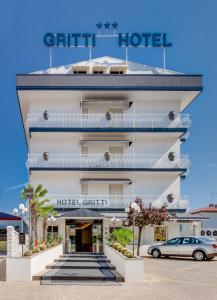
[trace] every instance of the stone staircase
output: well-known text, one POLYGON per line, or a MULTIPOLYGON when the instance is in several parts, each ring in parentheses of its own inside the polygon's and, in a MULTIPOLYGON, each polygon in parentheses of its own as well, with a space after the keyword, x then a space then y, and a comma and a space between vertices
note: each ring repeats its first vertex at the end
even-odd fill
POLYGON ((43 285, 62 284, 66 285, 75 284, 106 284, 110 285, 113 284, 117 284, 124 281, 124 277, 119 273, 117 272, 115 267, 114 267, 103 253, 79 253, 77 252, 73 254, 64 254, 54 261, 54 264, 47 266, 45 271, 37 275, 33 276, 33 280, 41 280, 41 284, 43 285))

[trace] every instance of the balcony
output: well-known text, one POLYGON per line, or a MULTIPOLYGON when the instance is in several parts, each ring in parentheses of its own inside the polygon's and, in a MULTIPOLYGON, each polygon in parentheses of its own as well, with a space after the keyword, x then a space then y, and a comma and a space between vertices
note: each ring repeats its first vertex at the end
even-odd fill
POLYGON ((132 200, 134 200, 137 196, 143 200, 144 206, 148 207, 151 206, 157 207, 160 205, 165 204, 170 209, 185 209, 189 207, 188 197, 182 195, 181 200, 179 196, 175 196, 173 202, 169 203, 166 196, 158 195, 85 195, 63 194, 49 194, 48 197, 53 205, 57 208, 90 208, 110 210, 114 209, 123 210, 128 207, 132 200))
POLYGON ((79 154, 51 154, 46 153, 42 154, 29 154, 28 157, 27 166, 32 170, 81 170, 86 171, 90 170, 95 171, 115 171, 119 170, 128 171, 171 171, 186 172, 190 164, 189 159, 187 155, 183 155, 180 157, 174 157, 172 161, 169 159, 169 155, 151 155, 115 154, 111 154, 107 153, 103 154, 89 154, 85 155, 79 154))
POLYGON ((102 131, 106 132, 113 131, 130 132, 128 131, 149 132, 155 131, 172 132, 186 132, 188 127, 191 125, 189 114, 176 114, 172 115, 168 114, 113 114, 109 115, 105 114, 60 114, 50 113, 45 115, 38 113, 28 113, 27 126, 30 132, 51 131, 53 132, 58 131, 86 132, 90 131, 102 131))

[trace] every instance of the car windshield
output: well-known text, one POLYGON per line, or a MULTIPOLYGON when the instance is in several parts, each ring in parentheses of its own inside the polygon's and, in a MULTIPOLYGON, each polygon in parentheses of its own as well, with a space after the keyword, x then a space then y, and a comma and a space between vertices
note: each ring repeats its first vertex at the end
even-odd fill
POLYGON ((215 242, 215 239, 213 238, 203 237, 199 239, 203 242, 210 243, 215 242))

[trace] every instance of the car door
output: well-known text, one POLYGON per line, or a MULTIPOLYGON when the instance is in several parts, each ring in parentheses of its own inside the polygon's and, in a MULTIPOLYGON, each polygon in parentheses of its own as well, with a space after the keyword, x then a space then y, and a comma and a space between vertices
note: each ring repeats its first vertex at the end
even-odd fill
POLYGON ((182 239, 183 238, 174 238, 170 240, 169 240, 164 244, 160 246, 160 250, 163 256, 164 255, 179 255, 179 247, 181 243, 182 239))
POLYGON ((182 256, 192 256, 193 249, 195 246, 195 239, 191 237, 184 237, 182 240, 182 241, 179 248, 180 254, 182 256))

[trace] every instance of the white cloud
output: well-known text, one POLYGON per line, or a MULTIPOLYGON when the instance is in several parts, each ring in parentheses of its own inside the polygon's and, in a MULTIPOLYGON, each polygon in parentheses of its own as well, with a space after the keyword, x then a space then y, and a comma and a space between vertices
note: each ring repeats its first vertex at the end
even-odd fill
POLYGON ((19 185, 15 185, 7 188, 3 191, 3 193, 7 193, 8 192, 19 188, 23 187, 28 183, 23 183, 19 185))

